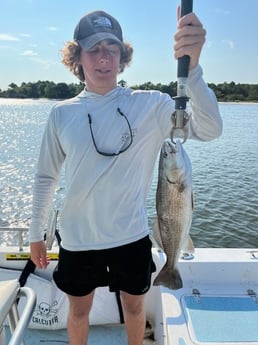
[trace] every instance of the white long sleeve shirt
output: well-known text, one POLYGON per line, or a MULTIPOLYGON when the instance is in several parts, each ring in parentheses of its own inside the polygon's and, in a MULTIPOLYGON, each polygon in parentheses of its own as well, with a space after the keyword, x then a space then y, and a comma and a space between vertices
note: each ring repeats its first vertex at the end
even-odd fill
MULTIPOLYGON (((145 207, 146 199, 151 182, 154 165, 161 146, 165 138, 169 136, 172 127, 171 116, 174 111, 174 102, 169 95, 156 91, 135 91, 125 88, 118 87, 104 95, 83 91, 76 97, 56 104, 51 111, 42 141, 34 187, 32 219, 30 230, 30 242, 36 242, 41 240, 51 206, 54 192, 59 179, 61 168, 65 161, 66 195, 60 218, 60 231, 64 249, 75 251, 110 248, 136 241, 149 234, 148 222, 145 207), (88 114, 92 117, 92 128, 96 144, 100 151, 116 153, 127 144, 130 137, 127 121, 117 112, 118 107, 128 118, 132 131, 133 143, 126 151, 117 156, 105 157, 96 152, 91 135, 88 114)), ((222 123, 215 96, 203 81, 201 68, 199 66, 190 72, 188 80, 188 94, 190 98, 192 113, 188 123, 189 131, 189 138, 206 141, 212 140, 220 135, 222 130, 222 123)))

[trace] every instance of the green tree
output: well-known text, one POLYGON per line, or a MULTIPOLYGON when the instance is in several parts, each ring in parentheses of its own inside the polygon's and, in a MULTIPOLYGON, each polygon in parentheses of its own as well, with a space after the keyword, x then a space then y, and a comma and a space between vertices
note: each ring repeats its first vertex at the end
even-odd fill
MULTIPOLYGON (((34 83, 31 82, 27 83, 23 82, 19 87, 14 83, 10 83, 7 90, 0 90, 0 97, 11 98, 37 98, 64 99, 76 96, 78 94, 82 91, 85 86, 83 82, 68 84, 61 82, 56 84, 56 83, 49 81, 39 81, 34 83)), ((215 92, 216 96, 219 101, 247 101, 258 102, 258 84, 237 84, 233 81, 229 83, 225 82, 220 84, 208 83, 209 87, 215 92)), ((154 84, 150 81, 143 84, 131 86, 132 89, 149 90, 159 90, 162 92, 167 93, 172 97, 176 96, 177 92, 177 82, 172 81, 168 84, 160 84, 162 83, 154 84)), ((122 79, 117 83, 123 87, 127 87, 127 82, 122 79)))
POLYGON ((56 84, 52 82, 48 82, 45 87, 44 91, 44 95, 46 98, 55 99, 56 97, 56 84))
POLYGON ((126 81, 122 79, 122 80, 119 81, 118 84, 119 85, 122 87, 127 87, 127 82, 126 81))

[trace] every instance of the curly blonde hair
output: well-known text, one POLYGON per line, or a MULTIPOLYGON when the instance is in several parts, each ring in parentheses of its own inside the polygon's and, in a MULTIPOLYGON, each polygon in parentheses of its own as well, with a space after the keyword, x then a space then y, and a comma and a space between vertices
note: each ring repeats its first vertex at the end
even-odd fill
MULTIPOLYGON (((80 63, 80 56, 82 48, 81 47, 78 42, 74 41, 68 41, 65 45, 63 49, 60 51, 62 58, 61 62, 82 82, 85 82, 85 79, 82 67, 80 63)), ((124 71, 125 67, 129 66, 130 62, 131 62, 133 53, 133 49, 130 43, 126 42, 122 44, 124 45, 122 53, 121 51, 120 69, 119 73, 122 73, 124 71)))

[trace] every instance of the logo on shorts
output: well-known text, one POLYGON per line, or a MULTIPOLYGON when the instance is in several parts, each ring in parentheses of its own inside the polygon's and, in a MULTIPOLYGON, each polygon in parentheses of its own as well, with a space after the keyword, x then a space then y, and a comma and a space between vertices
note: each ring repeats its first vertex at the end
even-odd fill
POLYGON ((148 286, 146 286, 141 292, 143 293, 147 291, 148 290, 148 286))

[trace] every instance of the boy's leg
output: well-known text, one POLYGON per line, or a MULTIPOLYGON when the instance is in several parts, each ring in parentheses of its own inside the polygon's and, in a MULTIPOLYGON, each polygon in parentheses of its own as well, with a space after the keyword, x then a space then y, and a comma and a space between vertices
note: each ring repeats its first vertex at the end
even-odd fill
POLYGON ((69 304, 68 323, 67 328, 68 326, 69 345, 85 345, 87 342, 89 330, 89 314, 93 303, 94 291, 86 296, 79 297, 75 296, 67 295, 69 300, 69 304))
POLYGON ((131 295, 121 290, 121 295, 124 312, 125 320, 125 324, 127 333, 128 341, 128 345, 142 345, 143 343, 144 336, 146 323, 146 319, 144 303, 144 295, 131 295))

